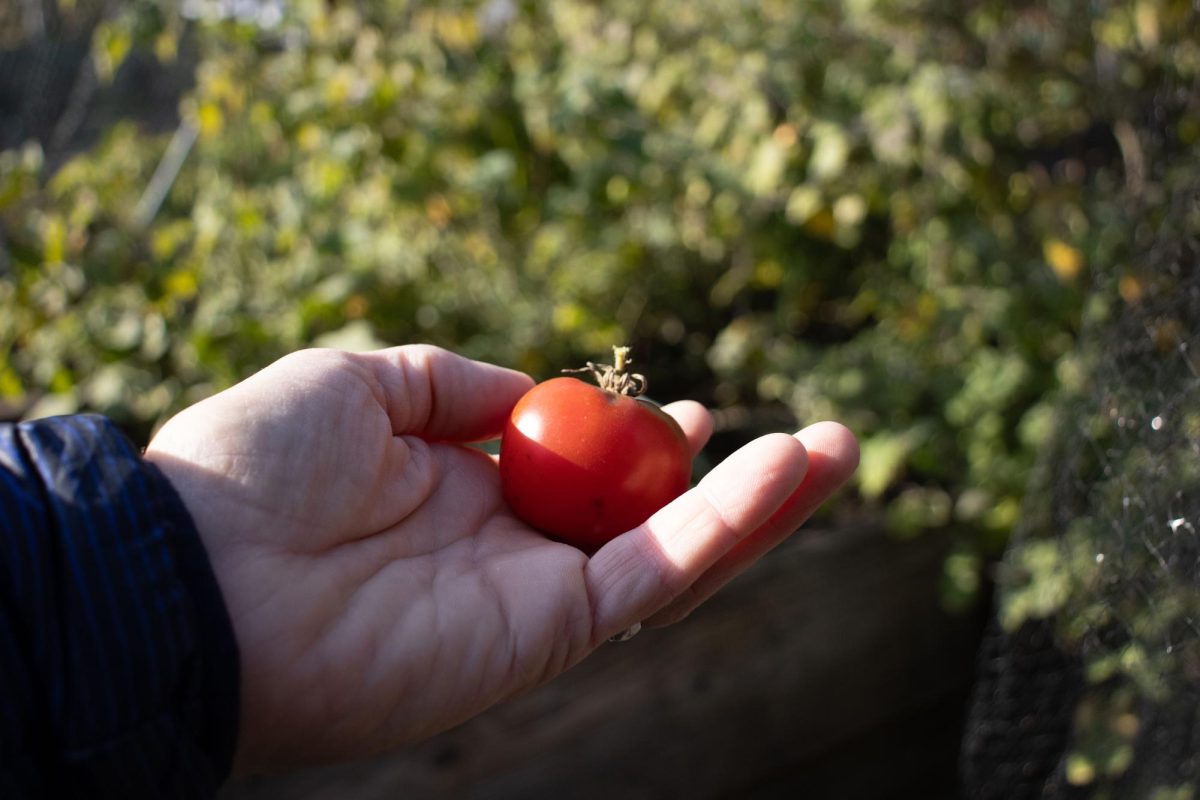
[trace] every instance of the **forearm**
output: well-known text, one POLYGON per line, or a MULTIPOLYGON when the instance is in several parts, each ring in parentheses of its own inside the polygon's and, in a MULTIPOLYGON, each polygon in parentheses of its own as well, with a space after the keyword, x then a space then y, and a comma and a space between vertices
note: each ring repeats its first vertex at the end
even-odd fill
POLYGON ((0 684, 7 699, 0 710, 0 796, 210 797, 229 772, 237 724, 237 655, 231 627, 216 583, 192 522, 168 481, 107 421, 98 417, 68 417, 0 428, 0 654, 0 684))

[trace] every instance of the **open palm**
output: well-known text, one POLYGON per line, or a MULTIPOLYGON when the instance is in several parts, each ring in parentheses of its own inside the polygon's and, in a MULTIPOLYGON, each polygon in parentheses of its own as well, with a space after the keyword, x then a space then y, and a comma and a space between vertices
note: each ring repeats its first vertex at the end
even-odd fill
MULTIPOLYGON (((362 354, 323 350, 299 352, 170 420, 146 452, 170 477, 196 521, 224 594, 239 644, 242 680, 241 721, 237 765, 241 771, 366 754, 432 735, 468 718, 506 697, 552 678, 633 623, 665 624, 677 620, 796 528, 853 471, 858 453, 852 437, 839 425, 824 422, 793 437, 776 433, 756 440, 718 466, 701 483, 636 529, 619 537, 590 557, 573 547, 548 540, 513 517, 501 498, 495 460, 466 444, 496 437, 515 401, 532 385, 529 377, 423 345, 362 354)), ((668 406, 698 451, 712 430, 707 413, 694 402, 668 406)))

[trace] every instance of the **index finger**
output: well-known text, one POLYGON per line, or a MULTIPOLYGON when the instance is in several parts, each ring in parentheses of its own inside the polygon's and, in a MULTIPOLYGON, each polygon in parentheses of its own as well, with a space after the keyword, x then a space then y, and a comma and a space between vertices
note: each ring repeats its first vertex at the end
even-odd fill
POLYGON ((746 570, 761 557, 793 534, 815 510, 850 478, 857 467, 859 457, 858 442, 848 429, 836 422, 819 422, 797 433, 796 437, 804 444, 809 456, 809 469, 803 481, 793 494, 766 523, 737 545, 668 606, 643 622, 648 626, 660 626, 674 623, 682 619, 731 580, 746 570))
POLYGON ((704 406, 692 400, 681 400, 662 406, 662 410, 673 418, 680 425, 688 440, 690 452, 693 458, 699 453, 712 435, 714 425, 712 416, 704 406))
POLYGON ((807 470, 807 451, 798 440, 785 434, 768 434, 748 444, 717 466, 697 485, 651 517, 639 527, 612 540, 591 558, 584 572, 592 605, 592 636, 596 644, 663 609, 740 542, 765 523, 799 486, 807 470))
POLYGON ((465 442, 480 441, 498 437, 510 412, 521 396, 533 386, 533 380, 523 373, 463 357, 447 350, 429 345, 406 345, 352 356, 362 360, 372 372, 395 435, 411 434, 434 440, 465 442))

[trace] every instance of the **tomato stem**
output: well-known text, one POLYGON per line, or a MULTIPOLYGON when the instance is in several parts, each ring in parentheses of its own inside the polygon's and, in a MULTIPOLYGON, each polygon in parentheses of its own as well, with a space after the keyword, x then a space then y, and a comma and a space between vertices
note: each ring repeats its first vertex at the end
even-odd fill
POLYGON ((648 387, 647 379, 641 374, 627 372, 626 368, 633 360, 630 356, 631 348, 627 346, 613 346, 615 365, 599 364, 589 361, 585 367, 576 369, 563 369, 563 373, 590 373, 602 389, 627 396, 636 397, 645 393, 648 387))
POLYGON ((625 372, 626 364, 632 360, 629 356, 631 348, 627 346, 614 346, 614 370, 619 373, 625 372))

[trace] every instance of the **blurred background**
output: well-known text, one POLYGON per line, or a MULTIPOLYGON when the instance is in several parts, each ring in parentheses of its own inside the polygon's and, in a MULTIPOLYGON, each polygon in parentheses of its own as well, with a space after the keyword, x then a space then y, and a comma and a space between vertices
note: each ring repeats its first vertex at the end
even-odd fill
POLYGON ((854 484, 799 537, 683 625, 606 649, 563 679, 431 741, 384 759, 232 784, 227 797, 777 797, 1195 797, 1200 769, 1200 552, 1197 239, 1200 223, 1200 7, 1186 0, 953 0, 697 0, 688 3, 357 0, 9 0, 0 7, 0 419, 94 410, 113 417, 140 443, 170 414, 309 344, 360 349, 421 340, 546 378, 628 343, 657 400, 692 397, 714 408, 718 431, 698 471, 757 434, 833 417, 861 438, 862 464, 854 484))

